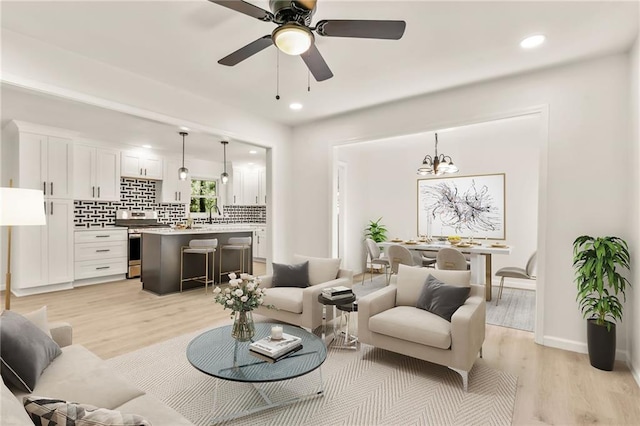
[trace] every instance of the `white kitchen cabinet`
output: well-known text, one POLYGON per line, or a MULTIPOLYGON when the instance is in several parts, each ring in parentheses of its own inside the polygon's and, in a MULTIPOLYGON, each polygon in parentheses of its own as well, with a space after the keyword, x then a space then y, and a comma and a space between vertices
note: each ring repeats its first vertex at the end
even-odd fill
POLYGON ((163 162, 161 158, 152 154, 136 151, 123 151, 121 155, 121 175, 124 177, 143 178, 161 180, 163 179, 163 162))
POLYGON ((73 200, 49 199, 44 202, 46 226, 18 227, 14 228, 15 241, 12 264, 13 279, 12 284, 14 290, 19 294, 21 290, 42 286, 72 282, 74 278, 73 273, 73 200))
POLYGON ((73 149, 74 155, 74 199, 81 200, 120 201, 120 152, 116 150, 99 148, 86 145, 76 144, 73 149))
POLYGON ((179 160, 165 160, 165 163, 164 177, 161 184, 157 186, 157 202, 162 203, 185 204, 185 205, 190 203, 191 190, 191 180, 189 175, 185 181, 178 179, 178 170, 182 164, 179 160))
POLYGON ((127 229, 102 229, 88 231, 84 230, 75 232, 75 280, 82 280, 94 279, 114 275, 121 275, 126 274, 128 265, 127 256, 127 229))
POLYGON ((266 259, 267 255, 267 242, 266 227, 257 227, 254 232, 253 251, 253 258, 266 259))
POLYGON ((72 179, 73 163, 72 140, 63 138, 19 131, 18 136, 18 164, 17 181, 13 185, 17 187, 43 190, 45 198, 72 199, 72 179))
POLYGON ((233 196, 229 203, 237 205, 262 205, 266 203, 266 186, 264 169, 252 169, 233 167, 233 196))

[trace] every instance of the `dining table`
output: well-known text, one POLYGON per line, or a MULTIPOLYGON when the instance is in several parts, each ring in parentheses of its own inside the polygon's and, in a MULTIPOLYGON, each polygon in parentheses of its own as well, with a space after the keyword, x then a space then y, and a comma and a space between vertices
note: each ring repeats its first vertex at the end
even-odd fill
POLYGON ((485 295, 486 301, 490 301, 492 297, 492 255, 507 255, 511 254, 512 246, 487 242, 473 242, 467 245, 463 244, 462 246, 454 245, 447 241, 434 241, 430 242, 422 241, 398 241, 392 240, 390 241, 378 243, 379 247, 384 249, 394 244, 401 245, 412 251, 421 251, 436 252, 443 248, 454 248, 465 254, 470 254, 470 260, 471 282, 475 284, 485 285, 485 295))

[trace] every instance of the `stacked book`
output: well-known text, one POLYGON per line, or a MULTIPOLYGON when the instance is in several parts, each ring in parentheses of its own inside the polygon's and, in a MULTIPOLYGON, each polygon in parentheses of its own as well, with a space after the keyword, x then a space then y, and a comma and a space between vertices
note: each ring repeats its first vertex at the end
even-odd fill
POLYGON ((282 335, 282 339, 274 339, 268 336, 250 344, 249 347, 250 354, 268 362, 275 362, 286 357, 302 348, 302 338, 284 333, 282 335))
POLYGON ((348 298, 352 297, 353 295, 352 289, 344 286, 338 286, 336 287, 332 287, 326 288, 322 290, 322 295, 325 299, 332 300, 336 300, 348 298))

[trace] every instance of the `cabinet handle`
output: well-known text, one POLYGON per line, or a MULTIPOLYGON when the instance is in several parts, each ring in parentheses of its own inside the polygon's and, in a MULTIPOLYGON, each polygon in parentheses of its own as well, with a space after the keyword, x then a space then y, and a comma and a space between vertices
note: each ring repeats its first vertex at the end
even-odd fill
POLYGON ((108 238, 111 236, 109 235, 97 235, 94 237, 99 238, 108 238))
POLYGON ((100 188, 98 185, 98 197, 99 199, 101 195, 100 194, 100 188))
POLYGON ((97 249, 96 252, 108 252, 111 250, 109 249, 97 249))
POLYGON ((260 244, 260 235, 257 235, 257 243, 260 244))
POLYGON ((95 186, 93 186, 92 189, 92 197, 96 198, 95 197, 95 186))
POLYGON ((265 204, 267 203, 267 196, 266 195, 264 196, 265 204))
POLYGON ((144 172, 145 177, 147 174, 147 170, 145 167, 144 172))
POLYGON ((44 204, 44 210, 45 216, 47 212, 46 205, 46 201, 42 204, 44 204))
POLYGON ((178 200, 181 201, 181 190, 178 194, 178 200))
POLYGON ((258 204, 258 196, 256 196, 256 204, 258 204))
POLYGON ((46 192, 46 182, 43 182, 43 191, 45 196, 47 195, 46 192))
POLYGON ((50 185, 50 195, 53 195, 53 182, 51 182, 50 185))
POLYGON ((236 202, 236 197, 234 194, 234 205, 236 202))
POLYGON ((101 270, 108 269, 111 267, 109 266, 105 266, 101 267, 98 267, 94 268, 97 270, 101 270))
POLYGON ((143 170, 141 167, 140 171, 140 175, 143 175, 143 170))
POLYGON ((174 201, 177 201, 178 200, 178 196, 177 194, 179 193, 175 192, 174 193, 174 201))
POLYGON ((52 216, 54 212, 53 209, 53 202, 51 202, 50 209, 50 213, 52 216))

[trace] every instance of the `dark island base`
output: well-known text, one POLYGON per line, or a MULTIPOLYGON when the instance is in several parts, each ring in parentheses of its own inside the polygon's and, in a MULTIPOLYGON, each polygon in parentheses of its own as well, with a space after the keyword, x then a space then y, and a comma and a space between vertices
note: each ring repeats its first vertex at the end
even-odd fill
MULTIPOLYGON (((180 291, 180 278, 181 246, 188 246, 190 239, 208 239, 217 238, 218 244, 213 263, 209 254, 209 274, 218 285, 220 266, 220 246, 226 244, 229 238, 236 237, 252 237, 252 231, 245 232, 220 232, 191 234, 182 232, 177 232, 169 234, 143 233, 141 248, 141 280, 143 289, 158 295, 164 295, 180 291)), ((187 277, 204 275, 204 255, 185 255, 184 262, 184 276, 187 277)), ((240 252, 235 250, 228 250, 223 252, 222 263, 224 271, 240 269, 240 252)), ((250 251, 244 255, 248 268, 248 273, 253 273, 253 244, 250 251)), ((183 284, 183 291, 205 286, 204 283, 186 280, 183 284)), ((222 282, 228 282, 228 275, 223 273, 222 282)))

